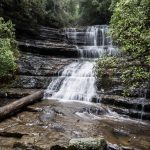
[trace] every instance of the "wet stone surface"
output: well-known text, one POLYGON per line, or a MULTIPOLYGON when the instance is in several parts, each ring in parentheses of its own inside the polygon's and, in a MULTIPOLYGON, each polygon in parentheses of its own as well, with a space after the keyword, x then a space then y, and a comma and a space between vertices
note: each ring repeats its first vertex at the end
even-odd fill
POLYGON ((149 122, 143 122, 139 120, 132 120, 128 118, 117 117, 115 114, 107 114, 106 107, 99 104, 84 103, 78 102, 68 102, 70 101, 63 102, 52 100, 44 100, 31 106, 23 112, 4 121, 0 123, 0 147, 5 150, 6 146, 9 149, 15 149, 20 148, 24 149, 31 148, 35 150, 38 149, 49 149, 52 147, 58 147, 55 145, 59 145, 61 147, 66 147, 69 145, 69 141, 74 138, 79 138, 98 137, 103 136, 109 143, 116 144, 121 147, 125 147, 136 148, 143 150, 149 150, 150 144, 150 129, 149 122), (103 113, 96 113, 95 109, 96 110, 102 110, 103 113), (91 110, 84 112, 85 108, 91 110))

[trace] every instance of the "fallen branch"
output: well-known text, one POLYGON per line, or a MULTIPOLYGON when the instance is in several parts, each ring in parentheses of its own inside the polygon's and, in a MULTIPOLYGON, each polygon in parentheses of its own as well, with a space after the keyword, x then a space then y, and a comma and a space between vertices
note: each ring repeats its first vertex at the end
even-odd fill
POLYGON ((44 90, 40 90, 42 91, 39 91, 33 94, 20 99, 5 106, 1 107, 0 108, 0 120, 5 119, 5 118, 14 114, 21 110, 23 108, 43 98, 44 90))

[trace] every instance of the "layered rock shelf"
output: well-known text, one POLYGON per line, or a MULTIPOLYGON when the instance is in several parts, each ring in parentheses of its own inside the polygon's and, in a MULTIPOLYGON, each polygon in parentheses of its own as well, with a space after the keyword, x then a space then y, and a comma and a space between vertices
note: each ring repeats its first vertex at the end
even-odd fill
POLYGON ((78 51, 76 50, 75 46, 71 45, 68 45, 64 43, 57 44, 53 43, 49 43, 51 42, 47 40, 46 41, 34 40, 27 40, 23 41, 19 41, 18 44, 21 51, 26 52, 36 53, 38 54, 54 56, 65 57, 78 57, 79 55, 78 51))
POLYGON ((121 96, 109 95, 105 95, 101 97, 101 101, 100 102, 105 105, 109 106, 109 108, 113 111, 117 112, 119 114, 129 116, 133 118, 141 119, 146 120, 150 120, 150 101, 143 98, 126 98, 121 96))

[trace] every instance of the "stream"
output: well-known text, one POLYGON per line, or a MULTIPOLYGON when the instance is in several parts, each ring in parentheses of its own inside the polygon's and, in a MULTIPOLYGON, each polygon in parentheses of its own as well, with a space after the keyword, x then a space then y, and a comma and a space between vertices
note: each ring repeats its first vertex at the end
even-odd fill
MULTIPOLYGON (((120 97, 114 100, 105 98, 106 100, 102 103, 101 95, 97 92, 94 68, 96 60, 106 54, 111 56, 119 54, 118 49, 113 43, 111 39, 108 35, 108 26, 105 25, 101 26, 97 26, 85 27, 81 29, 71 28, 64 29, 63 32, 69 44, 74 46, 80 57, 78 58, 58 58, 46 56, 41 59, 41 65, 39 62, 40 55, 35 56, 28 54, 28 59, 22 62, 29 62, 34 56, 34 63, 33 78, 35 72, 42 76, 44 72, 43 66, 45 65, 46 80, 48 75, 53 73, 49 72, 51 67, 50 64, 59 64, 59 66, 53 68, 55 76, 52 77, 52 80, 45 91, 43 100, 28 107, 23 111, 0 123, 0 133, 3 132, 0 136, 0 147, 2 150, 23 149, 37 149, 46 150, 50 149, 54 146, 58 145, 66 148, 71 138, 82 138, 103 136, 109 144, 108 150, 150 150, 150 127, 147 115, 149 115, 149 101, 145 100, 145 105, 141 105, 137 100, 131 102, 126 100, 124 97, 123 101, 120 97), (129 117, 126 112, 129 114, 134 107, 133 115, 139 111, 137 119, 129 117), (59 72, 54 71, 58 67, 59 72), (40 73, 38 68, 42 68, 40 73), (48 58, 48 61, 42 61, 48 58), (130 106, 131 110, 126 108, 130 106), (107 103, 108 99, 111 104, 107 103), (141 117, 146 118, 144 121, 141 117), (124 107, 120 109, 121 105, 124 107), (117 108, 119 113, 116 112, 117 108), (133 104, 139 104, 138 106, 133 104), (113 102, 116 100, 117 103, 113 102)), ((32 78, 31 82, 34 86, 35 81, 32 78)), ((27 86, 29 91, 31 91, 30 86, 27 86)), ((138 100, 143 102, 143 98, 138 100)), ((30 63, 33 64, 33 59, 30 63)), ((28 73, 31 69, 29 67, 28 73)), ((38 83, 41 80, 37 80, 38 83)), ((67 53, 66 49, 65 53, 67 53)))

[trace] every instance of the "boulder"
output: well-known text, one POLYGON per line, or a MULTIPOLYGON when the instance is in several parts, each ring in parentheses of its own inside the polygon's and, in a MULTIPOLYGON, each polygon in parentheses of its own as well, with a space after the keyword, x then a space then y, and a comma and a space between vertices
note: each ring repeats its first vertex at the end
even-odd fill
POLYGON ((106 150, 107 148, 107 144, 105 140, 101 137, 96 137, 98 138, 83 138, 71 139, 69 143, 69 147, 68 150, 74 149, 75 150, 75 149, 78 150, 106 150))

